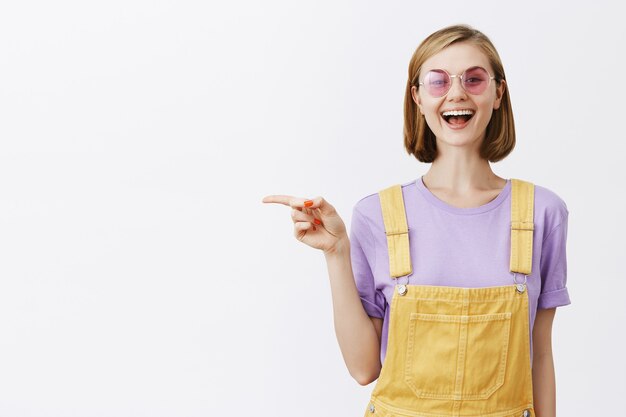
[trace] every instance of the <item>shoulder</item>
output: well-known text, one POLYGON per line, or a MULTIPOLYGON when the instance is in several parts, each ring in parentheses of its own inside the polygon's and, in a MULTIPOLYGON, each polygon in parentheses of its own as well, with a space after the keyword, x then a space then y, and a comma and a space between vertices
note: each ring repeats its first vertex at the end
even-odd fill
POLYGON ((534 212, 535 221, 543 223, 545 232, 548 232, 567 221, 569 212, 567 205, 563 198, 553 190, 545 186, 534 184, 535 191, 534 194, 534 212))
POLYGON ((377 192, 372 192, 360 198, 355 204, 353 208, 354 213, 355 213, 371 220, 381 218, 381 205, 379 192, 391 186, 400 185, 404 195, 408 187, 409 187, 415 184, 415 180, 393 184, 389 184, 380 188, 377 192))

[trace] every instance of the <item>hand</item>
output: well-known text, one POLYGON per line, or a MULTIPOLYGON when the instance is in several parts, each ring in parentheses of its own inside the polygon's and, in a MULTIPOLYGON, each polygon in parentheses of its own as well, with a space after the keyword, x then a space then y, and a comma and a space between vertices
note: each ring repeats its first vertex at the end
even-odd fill
POLYGON ((284 195, 270 195, 263 198, 262 203, 278 203, 292 207, 291 215, 294 226, 294 234, 297 239, 306 244, 314 248, 322 250, 326 253, 334 252, 339 246, 344 244, 348 239, 345 225, 333 206, 321 197, 317 197, 311 200, 284 195), (309 201, 313 204, 305 206, 305 201, 309 201))

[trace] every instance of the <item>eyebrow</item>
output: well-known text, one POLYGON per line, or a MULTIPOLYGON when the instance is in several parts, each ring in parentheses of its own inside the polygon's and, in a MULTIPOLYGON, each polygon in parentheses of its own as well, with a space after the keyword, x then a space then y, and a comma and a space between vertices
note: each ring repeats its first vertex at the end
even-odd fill
MULTIPOLYGON (((437 68, 432 68, 425 70, 420 71, 423 73, 427 73, 428 71, 435 70, 445 70, 451 74, 455 74, 455 72, 439 67, 435 67, 437 68)), ((471 68, 478 67, 484 68, 485 70, 490 71, 484 66, 479 64, 475 64, 467 67, 462 71, 461 72, 461 73, 466 70, 471 68)))

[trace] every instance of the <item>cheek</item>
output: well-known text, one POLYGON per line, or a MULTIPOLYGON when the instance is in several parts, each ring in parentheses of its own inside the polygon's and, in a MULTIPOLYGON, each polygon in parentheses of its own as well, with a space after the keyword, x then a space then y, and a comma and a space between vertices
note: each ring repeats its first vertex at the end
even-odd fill
POLYGON ((490 98, 489 100, 484 100, 479 102, 475 102, 480 112, 480 119, 484 121, 486 123, 490 120, 493 115, 493 110, 494 112, 493 105, 494 107, 495 100, 490 98))
POLYGON ((425 114, 425 119, 428 126, 435 134, 441 127, 442 123, 445 123, 441 119, 439 115, 436 111, 430 111, 425 114))
POLYGON ((422 97, 422 107, 423 115, 429 127, 434 131, 443 122, 440 118, 438 110, 442 104, 439 102, 433 102, 429 100, 422 97))
POLYGON ((438 114, 434 114, 430 117, 426 117, 426 122, 431 131, 434 136, 439 138, 445 136, 447 131, 446 127, 446 123, 438 114))

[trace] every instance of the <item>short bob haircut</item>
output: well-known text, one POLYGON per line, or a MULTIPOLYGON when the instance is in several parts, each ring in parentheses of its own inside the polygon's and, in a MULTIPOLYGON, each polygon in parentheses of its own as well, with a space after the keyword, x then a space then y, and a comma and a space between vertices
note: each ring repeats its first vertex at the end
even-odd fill
MULTIPOLYGON (((502 80, 506 80, 505 74, 501 60, 494 46, 487 36, 468 25, 462 24, 446 27, 433 33, 423 40, 414 52, 409 65, 404 104, 404 145, 408 153, 414 155, 419 161, 427 163, 433 162, 437 156, 436 137, 427 124, 411 94, 411 87, 419 88, 418 80, 423 63, 428 59, 450 45, 461 42, 470 42, 480 48, 486 55, 494 71, 496 86, 500 85, 502 80)), ((480 148, 480 156, 491 162, 496 162, 506 157, 513 149, 515 145, 515 135, 514 120, 507 85, 504 91, 500 106, 492 115, 491 119, 486 128, 486 134, 480 148)))

